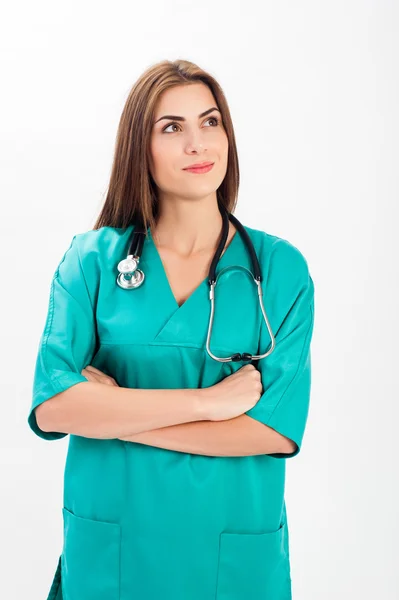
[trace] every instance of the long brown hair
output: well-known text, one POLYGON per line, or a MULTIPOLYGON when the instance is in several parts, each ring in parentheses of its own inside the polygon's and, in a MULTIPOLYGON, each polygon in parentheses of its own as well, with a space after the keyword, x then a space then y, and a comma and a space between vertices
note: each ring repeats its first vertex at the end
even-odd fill
POLYGON ((164 60, 148 68, 135 83, 130 91, 121 116, 117 133, 113 163, 108 190, 105 201, 93 229, 109 226, 123 229, 138 221, 146 227, 155 228, 158 211, 158 203, 155 184, 148 166, 148 155, 150 148, 150 139, 156 103, 161 93, 176 86, 201 82, 207 85, 213 94, 221 113, 228 140, 228 160, 225 178, 217 190, 217 198, 229 212, 233 212, 237 202, 239 182, 239 166, 233 126, 226 98, 220 86, 212 76, 191 62, 183 60, 168 61, 164 60))

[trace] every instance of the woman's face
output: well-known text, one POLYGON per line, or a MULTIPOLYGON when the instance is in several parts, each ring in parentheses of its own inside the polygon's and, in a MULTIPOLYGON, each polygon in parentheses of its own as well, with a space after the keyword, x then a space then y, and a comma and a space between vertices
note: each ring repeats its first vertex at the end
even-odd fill
POLYGON ((166 90, 159 99, 156 107, 151 136, 150 161, 150 172, 159 190, 159 195, 187 198, 200 198, 216 192, 225 177, 228 157, 228 140, 216 102, 208 86, 200 82, 176 87, 166 90), (214 163, 212 170, 199 174, 184 170, 188 166, 207 161, 214 163), (162 118, 168 114, 169 118, 162 118))

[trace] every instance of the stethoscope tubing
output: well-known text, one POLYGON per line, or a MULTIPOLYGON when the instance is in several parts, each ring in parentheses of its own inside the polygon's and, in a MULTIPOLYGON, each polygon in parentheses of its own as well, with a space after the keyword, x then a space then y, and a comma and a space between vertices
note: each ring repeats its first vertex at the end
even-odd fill
MULTIPOLYGON (((222 216, 222 233, 221 238, 211 263, 208 276, 208 282, 210 287, 209 294, 211 306, 206 345, 206 349, 211 358, 219 362, 230 362, 260 360, 270 355, 275 347, 275 340, 266 312, 263 301, 263 294, 261 285, 262 277, 260 266, 254 246, 247 232, 239 220, 226 209, 218 198, 218 206, 222 216), (214 316, 215 304, 215 287, 217 282, 216 269, 227 240, 229 228, 229 220, 233 223, 243 240, 250 255, 253 270, 250 274, 257 286, 258 292, 258 298, 263 317, 266 324, 271 341, 271 346, 264 354, 252 355, 246 352, 242 353, 236 353, 229 357, 218 357, 210 351, 210 342, 214 316)), ((142 224, 138 224, 134 229, 128 252, 128 257, 118 263, 118 272, 117 283, 123 289, 135 289, 143 284, 145 276, 144 272, 138 268, 143 248, 146 231, 142 224)))

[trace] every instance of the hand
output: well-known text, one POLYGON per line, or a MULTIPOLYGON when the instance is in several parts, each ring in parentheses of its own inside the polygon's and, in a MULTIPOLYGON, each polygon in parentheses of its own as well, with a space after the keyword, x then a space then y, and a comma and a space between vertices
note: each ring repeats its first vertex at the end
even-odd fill
POLYGON ((260 372, 253 364, 247 364, 216 384, 207 388, 201 388, 201 395, 202 407, 207 420, 216 421, 231 419, 241 415, 252 408, 258 401, 263 391, 260 372))
MULTIPOLYGON (((107 385, 115 386, 120 387, 116 381, 113 377, 107 375, 98 369, 90 365, 89 364, 86 368, 81 371, 81 374, 86 377, 89 381, 101 383, 107 385)), ((128 441, 134 441, 132 435, 130 435, 125 439, 128 441)), ((122 440, 125 438, 115 438, 122 440)))
POLYGON ((107 385, 111 385, 119 387, 119 386, 115 379, 111 376, 107 375, 98 369, 90 365, 89 365, 81 371, 81 374, 86 377, 89 381, 101 383, 107 385))

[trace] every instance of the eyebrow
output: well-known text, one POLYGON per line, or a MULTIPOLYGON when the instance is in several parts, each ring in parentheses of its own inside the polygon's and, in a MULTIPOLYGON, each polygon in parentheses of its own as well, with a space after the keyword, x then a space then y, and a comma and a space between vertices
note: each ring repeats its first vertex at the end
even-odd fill
MULTIPOLYGON (((173 115, 165 115, 156 120, 154 124, 161 120, 166 119, 174 120, 179 121, 186 121, 185 117, 173 115)), ((198 115, 198 118, 201 118, 213 111, 216 110, 220 113, 221 112, 218 108, 214 107, 211 108, 198 115)))

